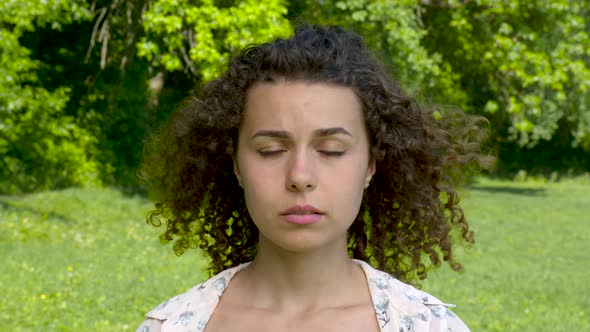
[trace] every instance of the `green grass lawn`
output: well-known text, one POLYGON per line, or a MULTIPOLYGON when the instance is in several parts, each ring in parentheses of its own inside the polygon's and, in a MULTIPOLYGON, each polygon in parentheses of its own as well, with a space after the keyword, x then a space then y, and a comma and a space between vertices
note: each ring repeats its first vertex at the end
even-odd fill
MULTIPOLYGON (((159 243, 158 235, 160 231, 145 224, 144 218, 151 205, 145 198, 128 196, 112 189, 96 190, 71 189, 23 196, 0 196, 0 331, 133 331, 142 319, 142 314, 164 300, 205 279, 203 260, 195 250, 177 258, 170 248, 159 243)), ((531 182, 517 183, 485 179, 477 180, 463 195, 463 204, 476 236, 476 245, 470 248, 459 248, 456 253, 465 268, 464 273, 455 273, 444 267, 431 273, 428 280, 422 283, 424 290, 444 300, 459 305, 455 310, 474 331, 590 331, 590 178, 586 177, 552 183, 531 182)))
POLYGON ((463 196, 463 204, 476 236, 476 246, 456 251, 465 267, 464 273, 456 273, 445 267, 433 273, 423 285, 425 289, 458 306, 455 311, 462 317, 473 331, 590 331, 590 202, 590 177, 554 183, 518 183, 484 180, 477 181, 463 196))

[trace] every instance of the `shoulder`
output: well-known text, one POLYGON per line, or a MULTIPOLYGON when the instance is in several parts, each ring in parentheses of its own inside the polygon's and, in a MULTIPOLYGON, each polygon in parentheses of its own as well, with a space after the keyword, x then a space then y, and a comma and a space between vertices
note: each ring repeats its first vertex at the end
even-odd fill
POLYGON ((469 330, 462 320, 449 309, 455 305, 445 303, 431 295, 399 280, 385 272, 375 269, 365 262, 359 261, 361 266, 366 273, 370 291, 378 318, 382 324, 383 331, 388 331, 386 327, 399 326, 395 331, 416 331, 465 332, 469 330))
POLYGON ((181 327, 187 326, 196 319, 196 315, 206 309, 207 298, 214 296, 212 289, 205 286, 211 279, 195 286, 184 293, 175 296, 163 302, 147 313, 146 318, 135 332, 154 332, 167 331, 164 325, 181 327))
POLYGON ((161 332, 162 328, 162 321, 157 319, 151 318, 146 318, 142 323, 136 330, 136 332, 161 332))
POLYGON ((197 328, 190 331, 202 331, 214 310, 220 298, 227 286, 233 276, 247 265, 248 263, 223 271, 204 282, 197 285, 185 292, 169 299, 160 304, 145 315, 147 318, 137 330, 138 332, 171 331, 185 331, 188 326, 197 328))

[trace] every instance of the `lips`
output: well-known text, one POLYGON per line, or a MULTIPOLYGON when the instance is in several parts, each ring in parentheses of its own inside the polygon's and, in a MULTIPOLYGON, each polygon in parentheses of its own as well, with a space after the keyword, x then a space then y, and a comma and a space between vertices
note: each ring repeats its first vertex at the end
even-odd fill
POLYGON ((288 215, 290 214, 295 215, 314 214, 318 214, 323 215, 324 213, 318 209, 313 206, 309 205, 297 205, 291 207, 285 211, 281 212, 281 215, 288 215))
POLYGON ((314 223, 319 221, 323 218, 324 213, 318 209, 310 205, 296 205, 284 211, 280 214, 282 218, 286 221, 290 223, 297 224, 301 225, 314 223))

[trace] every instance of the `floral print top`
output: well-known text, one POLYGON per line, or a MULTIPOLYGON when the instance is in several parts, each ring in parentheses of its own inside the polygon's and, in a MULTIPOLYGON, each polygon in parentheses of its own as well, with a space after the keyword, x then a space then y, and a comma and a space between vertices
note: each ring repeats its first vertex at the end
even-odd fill
MULTIPOLYGON (((358 260, 352 260, 361 267, 366 275, 376 317, 379 323, 381 332, 464 332, 469 330, 465 324, 453 313, 447 308, 455 305, 445 304, 432 296, 400 281, 386 273, 375 269, 365 262, 358 260)), ((224 291, 233 277, 238 272, 250 264, 245 263, 236 267, 225 270, 206 281, 192 288, 186 292, 169 299, 146 314, 147 319, 140 325, 136 332, 203 332, 224 291)))

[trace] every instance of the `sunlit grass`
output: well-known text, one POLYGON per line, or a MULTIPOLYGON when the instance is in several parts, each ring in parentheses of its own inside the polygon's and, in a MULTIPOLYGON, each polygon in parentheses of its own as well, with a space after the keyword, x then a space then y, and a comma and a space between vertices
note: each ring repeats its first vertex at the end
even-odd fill
POLYGON ((455 311, 463 318, 473 331, 590 331, 590 287, 590 192, 590 178, 586 177, 554 183, 542 181, 519 183, 479 179, 464 196, 464 206, 476 235, 476 245, 466 250, 460 249, 456 252, 465 268, 464 273, 459 274, 444 268, 432 274, 423 285, 425 289, 458 306, 455 311))
MULTIPOLYGON (((145 216, 152 206, 145 198, 124 195, 114 190, 93 190, 72 189, 24 196, 0 196, 0 293, 0 331, 117 331, 134 330, 142 319, 142 314, 169 297, 185 290, 205 278, 203 260, 195 250, 177 258, 169 247, 159 244, 159 231, 145 224, 145 216)), ((480 179, 463 193, 463 205, 476 235, 476 245, 468 249, 458 248, 456 255, 466 268, 464 273, 452 272, 446 267, 431 273, 428 280, 422 283, 423 289, 444 300, 458 305, 456 311, 474 331, 577 331, 590 330, 590 299, 588 295, 590 275, 590 179, 586 177, 552 183, 544 181, 514 182, 480 179)))
POLYGON ((0 249, 2 253, 0 279, 0 331, 114 331, 135 330, 145 312, 174 293, 187 288, 204 278, 202 261, 195 251, 178 259, 173 252, 159 243, 158 232, 144 223, 144 218, 151 205, 145 198, 127 197, 114 190, 86 190, 72 189, 58 192, 50 192, 21 197, 0 197, 0 249))

